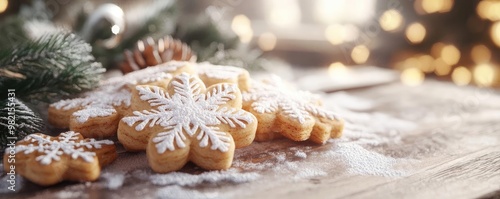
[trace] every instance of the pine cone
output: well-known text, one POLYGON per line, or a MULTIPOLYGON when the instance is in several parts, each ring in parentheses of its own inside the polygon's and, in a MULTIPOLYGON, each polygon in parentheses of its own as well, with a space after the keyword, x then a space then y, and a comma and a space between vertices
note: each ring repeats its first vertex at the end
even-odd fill
POLYGON ((173 60, 180 61, 189 61, 196 62, 196 56, 188 45, 180 41, 181 40, 174 39, 170 36, 166 36, 163 38, 161 38, 156 41, 153 38, 149 37, 144 40, 139 40, 136 47, 133 51, 129 50, 125 50, 124 55, 124 60, 120 67, 121 71, 125 74, 127 73, 145 68, 149 66, 153 66, 173 60))

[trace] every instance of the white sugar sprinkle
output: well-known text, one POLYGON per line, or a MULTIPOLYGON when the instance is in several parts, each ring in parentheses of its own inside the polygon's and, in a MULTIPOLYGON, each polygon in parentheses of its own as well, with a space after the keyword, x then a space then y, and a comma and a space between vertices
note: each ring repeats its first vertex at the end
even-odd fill
POLYGON ((123 184, 125 179, 125 175, 121 173, 105 173, 100 176, 106 180, 106 184, 105 185, 108 189, 115 190, 121 187, 122 187, 123 184))
POLYGON ((371 151, 367 150, 359 145, 352 143, 338 143, 336 150, 329 151, 325 156, 330 156, 330 160, 332 158, 340 157, 339 159, 346 164, 347 172, 351 174, 362 175, 370 175, 388 177, 397 177, 406 175, 405 171, 398 170, 393 167, 398 161, 392 157, 388 157, 378 153, 371 151))
POLYGON ((173 172, 165 174, 154 174, 149 177, 151 182, 156 185, 170 185, 191 186, 195 186, 203 183, 207 183, 214 184, 224 182, 228 182, 236 184, 249 182, 257 179, 261 176, 259 174, 251 172, 247 173, 240 173, 235 169, 231 169, 224 171, 211 171, 196 175, 192 174, 177 172, 173 172))
POLYGON ((307 158, 307 154, 304 152, 300 151, 296 151, 294 155, 296 156, 294 157, 303 158, 303 159, 307 158))
POLYGON ((186 198, 201 199, 214 198, 218 198, 218 193, 215 192, 211 193, 205 193, 194 190, 190 190, 183 188, 179 186, 167 186, 169 187, 164 187, 156 191, 156 198, 163 199, 182 199, 186 198))

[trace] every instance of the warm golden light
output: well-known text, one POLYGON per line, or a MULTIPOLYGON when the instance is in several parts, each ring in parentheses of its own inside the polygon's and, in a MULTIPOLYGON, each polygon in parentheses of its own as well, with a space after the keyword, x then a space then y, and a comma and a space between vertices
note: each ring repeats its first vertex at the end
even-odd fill
POLYGON ((441 51, 441 57, 446 64, 451 65, 457 64, 460 58, 460 51, 453 45, 447 45, 443 47, 441 51))
POLYGON ((411 57, 405 60, 403 65, 403 69, 412 68, 420 68, 420 64, 421 65, 418 59, 414 57, 411 57))
POLYGON ((492 41, 499 47, 500 47, 500 21, 495 23, 494 23, 491 28, 490 34, 491 34, 492 41))
POLYGON ((335 62, 329 65, 328 72, 330 76, 337 79, 341 79, 346 78, 346 76, 348 73, 348 69, 343 63, 339 62, 335 62))
POLYGON ((336 45, 340 44, 344 42, 345 32, 345 30, 343 26, 338 24, 334 24, 327 27, 325 31, 325 36, 330 43, 334 45, 336 45))
POLYGON ((452 81, 457 85, 462 86, 468 85, 471 82, 472 76, 471 72, 465 67, 461 66, 459 66, 453 70, 451 77, 452 77, 452 81))
POLYGON ((400 78, 403 84, 411 86, 417 86, 421 84, 425 80, 425 76, 423 72, 416 68, 407 68, 406 70, 405 68, 401 74, 400 78))
POLYGON ((240 40, 242 43, 246 43, 250 42, 253 36, 253 31, 251 25, 251 21, 244 15, 238 15, 233 18, 231 26, 232 30, 236 33, 235 34, 239 36, 240 40))
POLYGON ((368 59, 370 54, 370 50, 364 45, 359 45, 355 47, 354 47, 351 53, 351 57, 353 61, 357 64, 361 64, 365 63, 368 59))
POLYGON ((494 83, 495 77, 495 72, 496 72, 494 67, 488 64, 483 64, 476 66, 474 69, 473 77, 475 82, 478 86, 490 86, 494 83))
POLYGON ((442 0, 443 2, 442 6, 439 12, 442 13, 448 12, 452 10, 454 4, 454 0, 442 0))
POLYGON ((427 13, 434 13, 439 11, 444 5, 442 0, 423 0, 422 2, 422 6, 423 10, 427 13))
POLYGON ((262 33, 264 34, 260 35, 258 42, 259 47, 264 51, 270 51, 274 49, 276 45, 277 41, 277 39, 275 35, 272 33, 268 32, 266 33, 262 33))
POLYGON ((422 24, 418 23, 414 23, 410 25, 409 25, 406 30, 406 36, 407 38, 410 42, 415 44, 420 43, 422 42, 426 35, 426 30, 424 26, 422 24))
POLYGON ((384 12, 379 19, 379 22, 383 30, 391 32, 397 30, 403 25, 404 21, 403 17, 400 12, 394 9, 391 9, 384 12))
POLYGON ((444 45, 446 44, 440 42, 433 44, 433 46, 431 48, 431 54, 434 58, 438 58, 441 57, 441 53, 442 49, 446 46, 444 45))
POLYGON ((414 5, 416 10, 419 14, 423 14, 440 13, 450 12, 454 4, 454 0, 417 0, 414 5))
POLYGON ((420 63, 420 67, 419 67, 422 71, 426 73, 430 73, 434 71, 435 68, 434 63, 434 58, 432 56, 428 55, 421 55, 418 59, 418 60, 420 63))
POLYGON ((0 13, 3 13, 8 7, 8 0, 0 0, 0 13))
POLYGON ((491 58, 491 52, 489 48, 484 45, 480 44, 474 46, 471 51, 471 57, 474 62, 478 64, 483 63, 489 62, 491 58))
POLYGON ((481 18, 486 19, 493 21, 497 21, 500 20, 500 1, 485 1, 483 0, 482 2, 481 0, 476 8, 477 13, 481 18))
POLYGON ((451 70, 451 66, 446 63, 442 58, 439 58, 434 61, 435 71, 434 71, 436 75, 440 76, 444 76, 449 74, 451 70))

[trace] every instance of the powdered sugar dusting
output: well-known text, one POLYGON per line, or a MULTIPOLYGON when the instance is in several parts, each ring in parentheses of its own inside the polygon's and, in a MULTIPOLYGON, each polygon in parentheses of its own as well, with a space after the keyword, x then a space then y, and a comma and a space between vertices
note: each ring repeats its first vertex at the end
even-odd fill
POLYGON ((305 152, 301 151, 296 151, 294 155, 296 156, 294 157, 303 158, 303 159, 307 158, 307 154, 305 152))
POLYGON ((394 165, 399 161, 395 159, 372 151, 367 150, 359 145, 352 143, 339 143, 337 146, 337 150, 333 151, 329 151, 325 156, 332 156, 332 158, 338 157, 343 161, 347 168, 347 172, 350 174, 363 175, 370 175, 388 177, 396 177, 405 176, 407 172, 400 170, 394 169, 394 165))
MULTIPOLYGON (((409 132, 417 128, 417 125, 413 122, 397 118, 383 113, 375 112, 368 113, 364 112, 357 112, 352 110, 351 107, 355 107, 348 101, 355 102, 362 102, 365 104, 372 104, 369 100, 359 98, 345 94, 337 95, 336 93, 325 97, 325 101, 335 102, 339 100, 350 99, 349 101, 344 100, 344 102, 339 104, 329 103, 325 105, 328 108, 342 116, 345 121, 345 126, 343 136, 339 139, 346 141, 353 142, 365 146, 379 146, 385 144, 396 144, 400 143, 402 138, 401 133, 404 132, 409 132)), ((370 109, 373 107, 368 105, 363 108, 370 109)))
POLYGON ((226 171, 211 171, 202 173, 197 175, 179 172, 173 172, 166 174, 155 174, 150 176, 149 178, 152 183, 156 185, 169 185, 192 186, 196 186, 204 183, 215 184, 224 182, 234 184, 239 184, 249 182, 257 179, 261 176, 255 172, 241 173, 235 169, 230 169, 226 171))
POLYGON ((217 196, 220 195, 216 192, 208 193, 203 193, 195 190, 191 190, 178 186, 167 186, 157 190, 156 194, 156 198, 167 199, 182 199, 186 198, 201 199, 220 198, 217 196))
POLYGON ((106 184, 105 185, 108 189, 115 190, 121 187, 122 187, 123 184, 125 179, 125 175, 122 173, 104 173, 100 176, 106 180, 106 184))

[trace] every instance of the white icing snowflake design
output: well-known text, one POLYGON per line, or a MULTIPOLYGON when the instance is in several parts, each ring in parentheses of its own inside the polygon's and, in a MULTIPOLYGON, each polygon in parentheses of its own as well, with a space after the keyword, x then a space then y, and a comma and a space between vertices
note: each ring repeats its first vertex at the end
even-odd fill
POLYGON ((203 74, 210 78, 221 79, 225 79, 236 78, 240 75, 244 74, 246 72, 244 69, 232 66, 228 66, 214 65, 207 63, 200 63, 198 66, 198 72, 199 74, 203 74))
POLYGON ((296 90, 287 85, 278 76, 273 76, 262 83, 258 82, 253 82, 252 87, 249 92, 244 92, 242 95, 244 101, 253 101, 251 108, 259 113, 271 113, 280 110, 289 117, 297 120, 302 123, 309 119, 312 119, 312 116, 330 119, 337 119, 338 117, 333 113, 313 103, 319 100, 315 95, 309 92, 296 90))
POLYGON ((253 119, 246 111, 220 106, 235 98, 234 93, 237 87, 232 84, 219 84, 212 92, 202 93, 203 85, 196 77, 184 73, 172 79, 171 84, 173 85, 175 93, 171 96, 162 89, 158 87, 148 87, 138 86, 135 88, 139 91, 140 99, 148 102, 153 109, 133 112, 134 116, 124 117, 123 121, 132 127, 135 123, 140 122, 135 128, 138 132, 144 130, 147 126, 152 127, 159 124, 165 131, 160 132, 151 140, 155 143, 158 153, 164 153, 167 149, 171 151, 175 151, 175 145, 180 148, 186 147, 185 140, 196 135, 196 139, 200 141, 199 147, 206 147, 211 143, 211 149, 225 152, 229 150, 230 140, 226 133, 221 131, 217 126, 224 123, 232 128, 238 126, 245 129, 246 124, 253 123, 253 119))
POLYGON ((129 73, 123 76, 111 78, 103 82, 100 87, 95 91, 86 93, 84 97, 65 100, 62 100, 51 105, 57 109, 67 110, 81 107, 83 108, 73 113, 79 123, 85 123, 90 118, 110 116, 116 112, 114 106, 126 105, 126 107, 130 106, 131 93, 124 86, 129 85, 144 84, 161 80, 162 79, 171 79, 172 75, 169 73, 175 71, 187 64, 187 62, 181 62, 173 61, 164 64, 129 73))
POLYGON ((45 135, 32 134, 27 136, 25 140, 29 141, 30 144, 26 145, 20 145, 16 146, 16 153, 23 152, 25 154, 29 154, 35 152, 35 151, 41 153, 35 160, 39 161, 41 164, 46 165, 50 164, 53 161, 59 161, 64 153, 69 156, 73 159, 81 158, 87 162, 91 162, 94 160, 95 152, 85 150, 94 148, 98 149, 102 147, 102 145, 111 145, 114 143, 109 140, 102 140, 98 141, 94 139, 90 139, 77 141, 79 133, 72 131, 67 132, 61 133, 57 140, 51 140, 49 136, 45 135))

